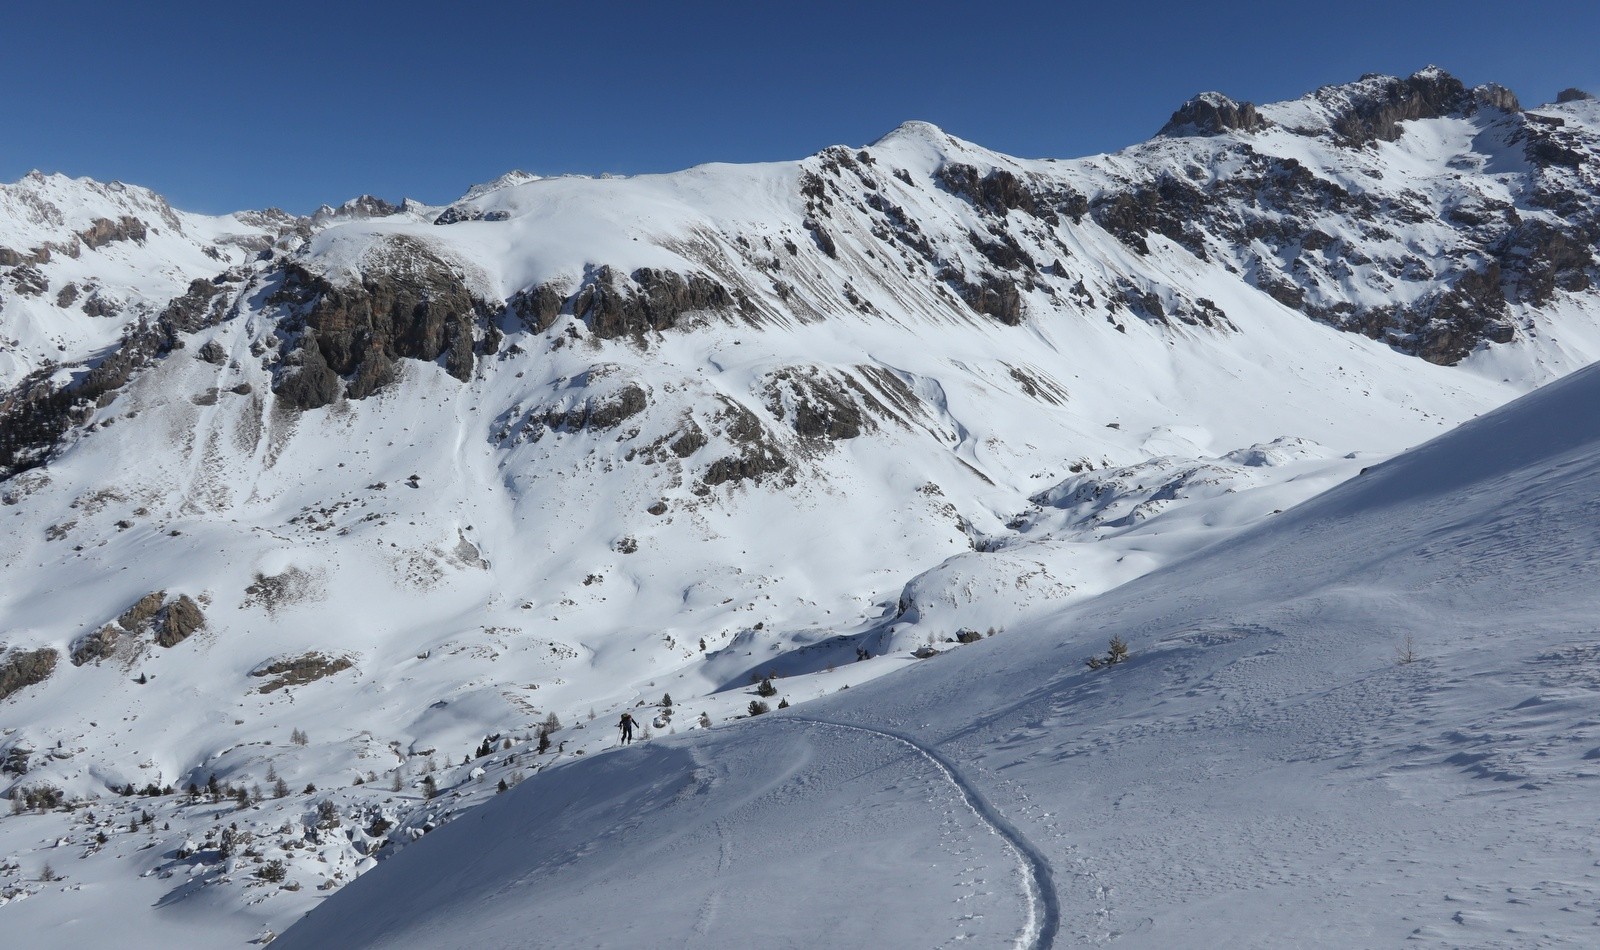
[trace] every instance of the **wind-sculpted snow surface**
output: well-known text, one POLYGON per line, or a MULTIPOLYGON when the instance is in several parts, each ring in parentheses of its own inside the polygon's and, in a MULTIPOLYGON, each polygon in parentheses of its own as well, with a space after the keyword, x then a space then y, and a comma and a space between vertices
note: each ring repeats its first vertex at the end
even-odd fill
POLYGON ((542 775, 354 884, 283 937, 283 946, 369 945, 467 947, 522 941, 567 944, 735 945, 757 930, 775 945, 946 946, 971 936, 986 946, 1016 940, 1026 923, 1017 877, 979 825, 1004 820, 1004 841, 1036 851, 1051 871, 1063 942, 1134 946, 1584 946, 1600 919, 1600 880, 1588 842, 1600 725, 1600 641, 1593 621, 1600 599, 1600 371, 1589 369, 1481 418, 1206 552, 1040 621, 814 703, 789 722, 782 712, 740 726, 607 755, 542 775), (1095 671, 1080 662, 1115 633, 1133 644, 1129 661, 1095 671), (951 861, 928 842, 941 827, 964 856, 951 861), (944 873, 984 878, 982 900, 944 873), (731 821, 746 835, 731 842, 715 830, 731 821))

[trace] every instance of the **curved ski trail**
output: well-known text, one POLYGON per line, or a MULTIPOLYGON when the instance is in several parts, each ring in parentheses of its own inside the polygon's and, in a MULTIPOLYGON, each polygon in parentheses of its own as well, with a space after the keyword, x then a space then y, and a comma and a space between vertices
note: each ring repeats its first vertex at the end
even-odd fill
POLYGON ((957 791, 978 820, 1000 839, 1013 854, 1026 884, 1028 918, 1014 945, 1017 950, 1046 950, 1053 946, 1059 928, 1060 910, 1050 863, 1041 850, 996 810, 942 754, 904 734, 868 727, 800 716, 786 716, 775 721, 807 724, 863 733, 887 739, 909 747, 932 764, 957 791))

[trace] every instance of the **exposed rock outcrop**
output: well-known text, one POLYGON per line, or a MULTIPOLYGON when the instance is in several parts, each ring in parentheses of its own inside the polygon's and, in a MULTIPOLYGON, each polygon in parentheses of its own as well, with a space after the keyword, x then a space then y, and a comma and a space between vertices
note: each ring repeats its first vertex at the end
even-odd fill
POLYGON ((1007 169, 997 168, 981 175, 973 166, 962 163, 950 163, 940 167, 936 177, 948 191, 961 196, 992 215, 1003 217, 1010 211, 1020 211, 1051 224, 1057 224, 1063 215, 1076 223, 1087 209, 1087 200, 1071 188, 1061 185, 1027 181, 1007 169))
POLYGON ((1516 95, 1508 88, 1498 84, 1491 83, 1477 86, 1472 89, 1472 98, 1478 103, 1508 112, 1521 112, 1521 105, 1516 95))
POLYGON ((733 453, 713 461, 702 476, 702 484, 707 487, 750 480, 757 481, 788 470, 791 463, 757 416, 744 407, 724 397, 718 397, 721 408, 716 416, 722 435, 736 447, 733 453))
POLYGON ((441 226, 470 221, 482 221, 495 222, 508 220, 509 216, 507 212, 498 210, 485 211, 466 205, 457 205, 448 208, 434 219, 433 224, 441 226))
POLYGON ((199 349, 196 355, 198 359, 213 365, 220 365, 227 360, 227 350, 217 340, 210 340, 199 349))
POLYGON ((110 244, 121 241, 131 241, 142 243, 147 237, 147 226, 136 217, 124 215, 115 221, 105 218, 96 218, 89 228, 79 233, 78 237, 87 248, 98 249, 110 244))
MULTIPOLYGON (((110 354, 64 380, 58 380, 52 370, 42 370, 25 378, 9 392, 0 394, 0 480, 48 461, 64 434, 84 422, 98 406, 102 406, 138 372, 181 345, 181 335, 214 324, 224 317, 229 296, 226 289, 207 280, 195 279, 184 294, 170 302, 153 322, 143 320, 129 327, 110 354)), ((82 309, 88 315, 101 315, 98 291, 86 301, 82 309)))
POLYGON ((114 655, 121 636, 121 630, 117 624, 107 624, 96 631, 80 638, 74 643, 70 655, 70 660, 75 667, 109 658, 114 655))
POLYGON ((117 620, 117 624, 130 633, 139 632, 156 616, 165 602, 165 591, 157 591, 146 595, 129 607, 117 620))
POLYGON ((1393 141, 1401 135, 1400 123, 1409 120, 1441 117, 1464 109, 1472 98, 1460 80, 1438 68, 1430 66, 1406 78, 1370 75, 1351 87, 1335 87, 1353 92, 1334 116, 1331 130, 1347 144, 1357 146, 1380 140, 1393 141))
POLYGON ((603 267, 570 299, 571 312, 586 323, 598 337, 607 339, 672 328, 687 314, 711 311, 728 311, 738 306, 734 296, 720 283, 702 274, 684 274, 652 268, 636 269, 625 283, 611 267, 603 267))
POLYGON ((788 367, 770 374, 762 388, 769 412, 776 417, 788 421, 801 438, 837 441, 857 438, 872 425, 871 416, 862 412, 862 403, 868 399, 881 412, 884 408, 849 375, 828 372, 817 367, 788 367))
POLYGON ((58 658, 58 652, 50 647, 31 650, 13 650, 0 657, 0 699, 4 699, 29 686, 43 682, 54 672, 58 658))
POLYGON ((205 626, 205 617, 198 605, 186 595, 181 595, 176 601, 167 604, 157 621, 155 640, 157 645, 169 648, 177 645, 205 626))
POLYGON ((75 665, 109 656, 118 644, 122 632, 136 636, 150 636, 157 645, 164 647, 175 646, 206 626, 206 621, 200 606, 186 594, 170 600, 165 591, 155 591, 142 597, 117 618, 116 622, 79 641, 72 652, 75 665), (81 652, 84 660, 77 659, 81 652))
POLYGON ((1231 131, 1251 132, 1264 128, 1269 124, 1258 112, 1254 104, 1249 102, 1238 102, 1220 93, 1206 92, 1191 98, 1173 113, 1167 124, 1158 131, 1158 136, 1173 137, 1192 135, 1215 135, 1231 131))
POLYGON ((360 399, 379 391, 396 377, 394 365, 399 359, 442 360, 445 370, 458 379, 469 380, 475 366, 475 330, 489 321, 495 309, 471 292, 461 274, 418 241, 394 237, 382 262, 366 267, 357 284, 337 283, 294 262, 285 267, 283 285, 273 299, 296 311, 289 328, 299 327, 297 343, 273 390, 291 406, 303 410, 325 406, 337 398, 342 377, 352 380, 345 394, 360 399))
POLYGON ((576 405, 565 410, 547 409, 538 418, 548 430, 569 432, 609 430, 644 411, 650 403, 644 389, 636 384, 627 384, 612 392, 589 396, 576 405))
POLYGON ((288 686, 302 685, 322 679, 353 667, 353 661, 347 656, 331 657, 320 653, 312 652, 297 656, 270 660, 250 672, 251 677, 272 677, 258 687, 258 692, 266 694, 288 686))
POLYGON ((311 215, 310 224, 314 227, 322 227, 345 220, 359 220, 386 217, 400 213, 403 209, 399 206, 372 195, 364 194, 347 201, 338 207, 324 205, 311 215))
POLYGON ((550 327, 561 313, 568 298, 552 284, 541 284, 535 287, 516 292, 508 302, 508 309, 520 319, 526 329, 535 333, 542 333, 550 327))

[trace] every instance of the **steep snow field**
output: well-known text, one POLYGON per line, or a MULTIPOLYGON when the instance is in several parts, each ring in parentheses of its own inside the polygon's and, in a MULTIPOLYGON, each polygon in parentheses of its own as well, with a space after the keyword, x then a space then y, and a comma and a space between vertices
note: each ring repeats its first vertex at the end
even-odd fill
POLYGON ((841 694, 710 733, 661 739, 545 772, 354 882, 277 942, 282 947, 656 946, 979 945, 1259 946, 1590 946, 1600 922, 1600 876, 1592 845, 1592 802, 1600 745, 1600 643, 1593 619, 1600 604, 1600 371, 1588 369, 1449 433, 1208 551, 1111 592, 841 694), (1133 652, 1126 664, 1090 671, 1080 661, 1113 635, 1126 636, 1133 652))

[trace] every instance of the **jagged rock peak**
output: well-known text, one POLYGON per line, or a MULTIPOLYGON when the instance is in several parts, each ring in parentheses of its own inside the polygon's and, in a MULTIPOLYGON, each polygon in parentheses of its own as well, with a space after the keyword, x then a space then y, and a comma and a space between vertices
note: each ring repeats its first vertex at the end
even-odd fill
POLYGON ((1558 93, 1555 102, 1561 104, 1578 101, 1594 100, 1596 97, 1592 94, 1584 90, 1574 87, 1570 87, 1558 93))
POLYGON ((402 211, 401 207, 369 194, 364 194, 345 202, 337 208, 326 205, 321 206, 312 216, 313 224, 318 225, 337 220, 356 220, 391 216, 402 211))
POLYGON ((1219 92, 1209 91, 1195 96, 1183 104, 1157 134, 1163 137, 1181 137, 1195 135, 1216 135, 1231 131, 1254 131, 1270 124, 1258 112, 1252 102, 1238 102, 1219 92))
POLYGON ((1474 100, 1481 104, 1493 107, 1506 112, 1518 112, 1522 109, 1518 97, 1508 88, 1495 83, 1477 85, 1471 91, 1474 100))
POLYGON ((1364 145, 1374 141, 1393 141, 1401 135, 1400 123, 1409 120, 1440 117, 1463 110, 1472 102, 1471 96, 1461 81, 1437 66, 1429 65, 1404 79, 1380 74, 1366 74, 1358 83, 1325 87, 1314 94, 1330 111, 1330 130, 1349 145, 1364 145))

